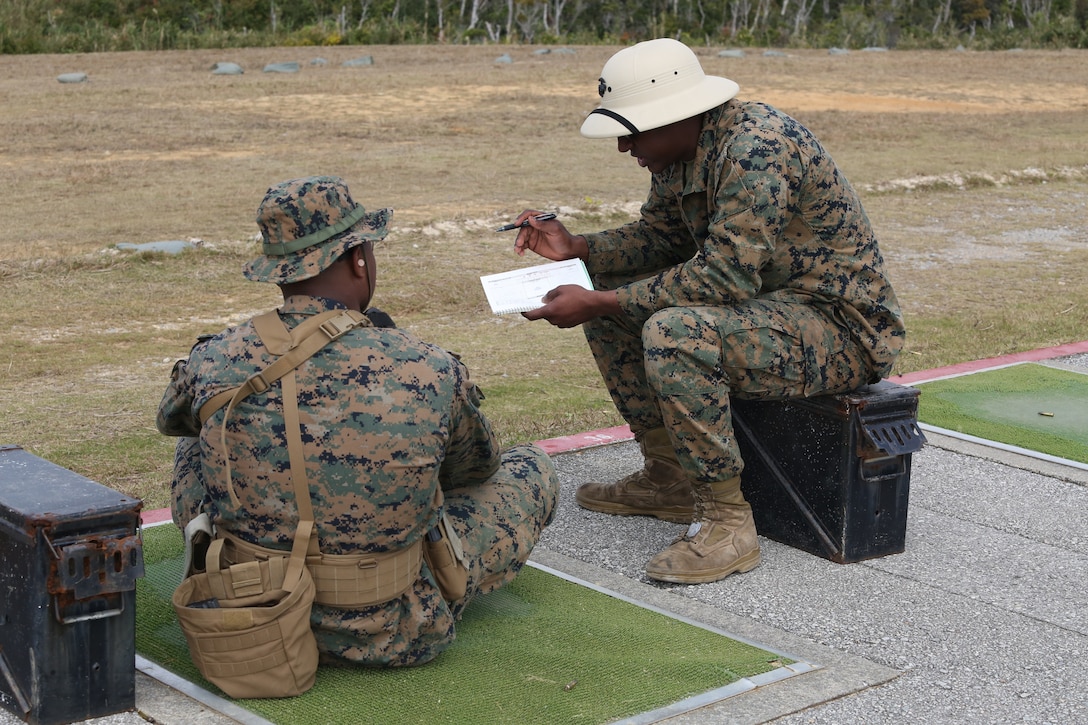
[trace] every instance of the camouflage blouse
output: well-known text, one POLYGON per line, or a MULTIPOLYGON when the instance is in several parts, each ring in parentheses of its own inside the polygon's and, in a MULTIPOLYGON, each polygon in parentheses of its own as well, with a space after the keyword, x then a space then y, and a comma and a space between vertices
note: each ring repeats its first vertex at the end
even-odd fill
MULTIPOLYGON (((404 548, 422 537, 436 523, 435 490, 480 485, 500 467, 500 451, 490 426, 479 409, 479 394, 465 367, 451 354, 402 330, 364 325, 325 346, 297 369, 298 403, 308 475, 321 550, 328 554, 377 553, 404 548)), ((188 360, 178 363, 158 412, 158 429, 167 435, 199 436, 200 447, 180 445, 175 465, 175 516, 182 525, 207 497, 213 522, 243 539, 268 548, 290 549, 298 517, 292 486, 279 382, 236 403, 226 426, 227 451, 220 446, 220 431, 226 409, 222 408, 200 426, 197 415, 201 405, 217 393, 238 385, 272 361, 249 321, 195 345, 188 360), (232 506, 226 487, 226 458, 229 454, 231 480, 242 507, 232 506)), ((356 611, 315 606, 314 621, 326 627, 341 621, 346 632, 358 632, 355 658, 373 665, 402 665, 430 660, 453 639, 453 617, 429 576, 421 575, 415 586, 398 600, 356 611)), ((326 299, 298 296, 287 299, 279 314, 290 329, 309 316, 340 306, 326 299)))
POLYGON ((886 376, 903 344, 904 328, 897 299, 889 282, 877 241, 859 198, 816 138, 797 121, 765 104, 733 100, 707 112, 694 160, 675 164, 654 176, 640 220, 610 231, 587 235, 590 273, 644 275, 643 279, 619 288, 619 303, 631 318, 644 321, 657 310, 676 306, 720 306, 755 297, 815 305, 846 326, 872 357, 875 372, 886 376))

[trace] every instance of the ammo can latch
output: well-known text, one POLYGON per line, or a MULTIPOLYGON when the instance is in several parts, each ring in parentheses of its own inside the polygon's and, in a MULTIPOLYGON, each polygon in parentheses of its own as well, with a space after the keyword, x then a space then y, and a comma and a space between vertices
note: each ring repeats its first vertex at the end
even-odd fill
POLYGON ((131 536, 95 537, 61 543, 52 541, 46 532, 42 530, 42 536, 52 556, 47 589, 53 597, 55 617, 63 624, 114 616, 124 611, 123 593, 134 590, 136 580, 144 575, 142 539, 138 532, 131 536))
POLYGON ((886 455, 895 456, 916 452, 921 449, 927 441, 915 418, 890 418, 866 419, 863 413, 858 419, 863 436, 870 443, 886 455))

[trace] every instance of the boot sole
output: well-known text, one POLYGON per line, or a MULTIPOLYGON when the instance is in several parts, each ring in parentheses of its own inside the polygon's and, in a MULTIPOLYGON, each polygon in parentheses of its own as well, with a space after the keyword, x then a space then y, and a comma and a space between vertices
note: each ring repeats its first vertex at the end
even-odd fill
POLYGON ((584 500, 576 494, 576 503, 582 508, 593 511, 614 515, 632 516, 639 515, 653 517, 673 523, 688 524, 692 522, 694 514, 694 506, 687 510, 679 508, 643 509, 622 504, 589 500, 584 500))
POLYGON ((692 584, 710 583, 721 580, 734 573, 745 573, 754 569, 761 563, 761 557, 759 549, 743 557, 739 558, 732 566, 718 570, 712 570, 686 573, 682 572, 651 572, 648 568, 646 572, 647 576, 654 580, 671 583, 692 584))

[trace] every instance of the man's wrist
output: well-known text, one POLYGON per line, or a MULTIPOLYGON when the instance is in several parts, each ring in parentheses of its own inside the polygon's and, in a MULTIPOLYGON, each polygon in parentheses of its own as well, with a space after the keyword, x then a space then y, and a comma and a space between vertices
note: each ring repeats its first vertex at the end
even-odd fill
POLYGON ((598 292, 597 296, 598 302, 598 312, 597 316, 613 316, 623 313, 618 298, 618 294, 616 290, 603 290, 598 292))

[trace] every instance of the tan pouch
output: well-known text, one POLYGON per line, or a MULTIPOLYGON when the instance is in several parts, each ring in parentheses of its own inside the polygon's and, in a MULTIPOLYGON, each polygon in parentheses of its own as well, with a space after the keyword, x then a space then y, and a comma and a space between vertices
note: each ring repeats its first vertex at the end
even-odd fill
POLYGON ((275 698, 299 695, 310 689, 314 683, 319 659, 316 641, 310 626, 310 612, 316 590, 311 575, 302 563, 304 556, 286 556, 225 566, 224 539, 216 539, 207 550, 207 571, 188 576, 174 592, 172 602, 188 644, 192 660, 203 676, 232 698, 275 698))
POLYGON ((425 538, 423 550, 424 558, 436 581, 445 600, 452 602, 464 597, 467 590, 468 570, 465 564, 463 550, 460 541, 449 522, 444 510, 437 525, 428 532, 425 538))

